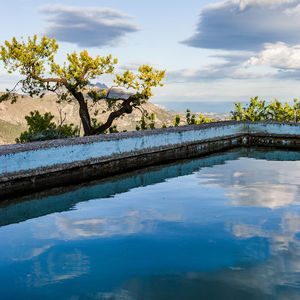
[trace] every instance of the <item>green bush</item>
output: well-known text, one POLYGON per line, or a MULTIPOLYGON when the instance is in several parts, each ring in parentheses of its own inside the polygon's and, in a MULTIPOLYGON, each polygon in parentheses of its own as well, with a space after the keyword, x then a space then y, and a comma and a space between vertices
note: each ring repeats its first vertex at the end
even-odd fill
POLYGON ((58 126, 52 121, 54 117, 51 113, 47 112, 42 116, 36 109, 35 111, 30 112, 30 115, 25 117, 28 126, 29 126, 28 130, 21 133, 20 137, 16 139, 16 143, 22 143, 38 141, 50 140, 54 139, 74 137, 79 135, 79 131, 78 127, 74 127, 74 124, 64 124, 58 126))
POLYGON ((138 131, 142 130, 155 129, 155 123, 156 115, 154 113, 148 114, 150 113, 146 112, 141 116, 141 119, 137 122, 136 129, 138 131))
POLYGON ((209 117, 206 117, 201 114, 197 116, 196 114, 191 114, 191 111, 188 109, 187 108, 186 115, 186 120, 188 125, 200 124, 212 122, 211 121, 209 117))
POLYGON ((292 106, 287 103, 282 103, 276 99, 268 104, 263 100, 258 100, 258 96, 254 98, 251 98, 250 103, 243 107, 240 102, 238 103, 234 103, 234 111, 231 111, 231 119, 233 120, 240 121, 244 120, 251 121, 267 121, 290 122, 300 122, 300 102, 298 99, 294 99, 294 103, 292 106))
POLYGON ((177 127, 180 126, 181 119, 180 115, 177 114, 174 119, 173 124, 176 128, 177 127))

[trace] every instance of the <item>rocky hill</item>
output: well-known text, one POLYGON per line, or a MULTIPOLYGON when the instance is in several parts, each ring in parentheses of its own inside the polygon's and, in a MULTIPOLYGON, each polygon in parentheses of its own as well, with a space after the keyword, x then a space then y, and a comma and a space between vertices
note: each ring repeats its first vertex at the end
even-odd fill
MULTIPOLYGON (((15 139, 24 131, 27 129, 27 124, 24 117, 32 111, 37 110, 42 114, 46 112, 51 112, 55 117, 54 121, 59 125, 61 118, 65 119, 64 124, 72 123, 82 128, 80 121, 78 110, 79 108, 77 102, 70 103, 66 102, 59 104, 56 103, 57 97, 54 93, 48 93, 42 98, 33 98, 25 96, 19 96, 17 103, 11 104, 9 101, 0 103, 0 144, 6 144, 15 143, 15 139)), ((176 114, 181 115, 181 125, 185 125, 185 112, 168 110, 161 105, 156 105, 150 102, 148 102, 141 107, 150 114, 155 112, 156 118, 155 123, 156 128, 160 128, 164 124, 167 126, 172 126, 176 114)), ((140 110, 135 109, 132 114, 120 118, 112 125, 117 125, 118 131, 126 130, 128 131, 136 129, 137 122, 141 119, 142 114, 140 110)), ((91 117, 97 109, 100 114, 96 117, 98 121, 102 122, 106 120, 109 113, 100 113, 107 108, 104 101, 101 101, 91 109, 91 117)), ((203 113, 213 119, 218 120, 224 119, 229 116, 210 113, 203 113)), ((113 97, 117 97, 124 96, 124 92, 120 89, 114 89, 111 95, 113 97)), ((105 88, 97 86, 97 90, 105 88)), ((83 134, 83 130, 81 128, 81 134, 83 134)))
MULTIPOLYGON (((42 114, 46 112, 51 112, 55 117, 55 122, 59 123, 61 117, 65 119, 64 124, 72 123, 79 126, 80 126, 80 120, 78 112, 78 105, 74 100, 74 103, 67 103, 56 104, 57 99, 55 94, 50 93, 45 95, 42 99, 38 98, 24 97, 19 96, 17 103, 11 104, 9 101, 0 103, 0 144, 7 144, 15 142, 15 138, 19 136, 21 132, 27 129, 26 121, 24 117, 32 111, 37 110, 42 114)), ((168 111, 159 106, 149 102, 143 105, 143 109, 147 110, 150 114, 155 112, 157 127, 161 127, 164 124, 171 126, 176 113, 168 111)), ((136 122, 140 120, 142 114, 140 110, 136 109, 133 113, 117 120, 114 125, 117 125, 118 131, 127 130, 135 130, 136 122)), ((109 113, 100 114, 106 108, 105 103, 95 105, 92 109, 92 115, 95 110, 99 110, 99 116, 95 117, 100 121, 105 121, 109 113)))

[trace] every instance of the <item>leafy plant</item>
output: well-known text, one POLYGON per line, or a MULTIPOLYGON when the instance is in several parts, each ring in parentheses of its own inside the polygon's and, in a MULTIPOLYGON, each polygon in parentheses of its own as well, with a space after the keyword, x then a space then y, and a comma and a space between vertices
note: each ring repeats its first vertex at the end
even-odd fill
POLYGON ((211 121, 209 117, 206 117, 201 114, 197 116, 196 114, 191 114, 191 111, 188 109, 187 108, 186 115, 186 121, 188 125, 200 124, 212 122, 211 121))
POLYGON ((176 127, 180 126, 181 119, 180 115, 176 115, 174 120, 173 123, 175 127, 176 127))
POLYGON ((254 98, 251 98, 250 103, 243 107, 242 108, 241 102, 237 103, 234 103, 234 111, 231 111, 231 119, 233 120, 240 121, 244 120, 251 121, 268 121, 291 122, 300 122, 300 103, 298 99, 294 99, 294 103, 292 106, 287 103, 282 103, 276 99, 268 104, 263 100, 258 100, 258 96, 254 98))
POLYGON ((136 129, 137 131, 151 129, 155 129, 155 123, 156 115, 153 113, 149 114, 148 112, 144 112, 141 117, 141 119, 137 122, 136 129))
POLYGON ((30 115, 25 117, 28 126, 29 126, 28 130, 21 133, 20 137, 16 139, 16 143, 24 143, 29 142, 49 140, 63 138, 74 137, 79 135, 79 131, 78 127, 74 127, 74 124, 63 124, 57 125, 52 121, 54 117, 51 113, 47 112, 42 116, 39 111, 35 110, 35 111, 30 112, 30 115))

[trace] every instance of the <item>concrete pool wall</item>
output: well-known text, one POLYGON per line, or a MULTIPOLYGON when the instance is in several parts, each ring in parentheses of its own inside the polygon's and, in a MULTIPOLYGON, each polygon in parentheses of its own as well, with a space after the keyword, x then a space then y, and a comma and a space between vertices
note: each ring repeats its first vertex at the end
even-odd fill
POLYGON ((198 156, 243 146, 269 146, 296 149, 300 149, 300 124, 290 123, 242 122, 227 121, 198 125, 168 128, 138 132, 132 132, 59 140, 23 144, 0 146, 0 195, 6 195, 20 191, 33 190, 49 187, 56 185, 68 184, 113 175, 118 173, 173 160, 198 156))

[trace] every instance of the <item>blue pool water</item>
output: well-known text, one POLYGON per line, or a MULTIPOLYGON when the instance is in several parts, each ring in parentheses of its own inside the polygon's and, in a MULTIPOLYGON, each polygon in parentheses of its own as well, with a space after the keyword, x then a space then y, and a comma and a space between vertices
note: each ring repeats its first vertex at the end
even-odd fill
POLYGON ((300 299, 300 153, 277 151, 268 152, 241 149, 203 158, 150 168, 112 178, 79 186, 53 190, 0 203, 0 299, 146 299, 223 299, 300 299))

